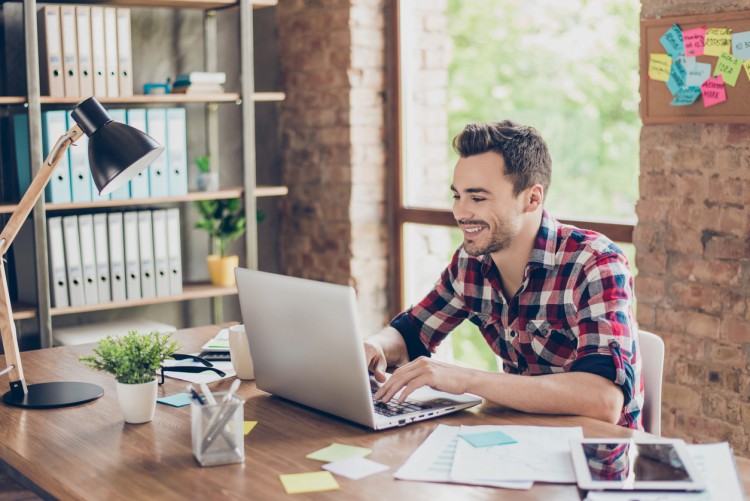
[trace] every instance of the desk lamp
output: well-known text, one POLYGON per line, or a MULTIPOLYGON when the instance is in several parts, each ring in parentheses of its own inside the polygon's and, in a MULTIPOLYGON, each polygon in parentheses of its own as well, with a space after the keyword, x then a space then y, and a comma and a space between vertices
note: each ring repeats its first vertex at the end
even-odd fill
MULTIPOLYGON (((56 167, 66 150, 85 133, 89 137, 88 154, 92 177, 100 195, 105 195, 125 185, 162 153, 164 148, 143 132, 124 124, 113 121, 99 102, 93 97, 78 104, 71 114, 75 123, 56 143, 0 234, 0 259, 5 255, 53 174, 56 167)), ((27 408, 48 408, 72 406, 95 400, 103 395, 103 389, 97 385, 81 382, 52 382, 27 385, 24 377, 4 266, 0 262, 0 332, 6 360, 6 368, 0 372, 0 376, 9 373, 10 389, 3 397, 4 402, 9 405, 27 408)))

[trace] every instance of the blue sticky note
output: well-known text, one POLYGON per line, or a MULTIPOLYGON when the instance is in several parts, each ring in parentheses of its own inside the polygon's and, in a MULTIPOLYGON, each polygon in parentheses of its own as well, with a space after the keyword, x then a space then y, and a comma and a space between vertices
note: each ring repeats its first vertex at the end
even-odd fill
POLYGON ((672 101, 669 105, 676 106, 683 106, 692 105, 701 95, 701 91, 700 87, 695 87, 691 86, 684 89, 677 93, 672 101))
POLYGON ((747 32, 735 33, 732 34, 732 51, 735 56, 740 59, 744 61, 750 59, 750 31, 745 31, 747 32))
POLYGON ((700 87, 711 75, 711 64, 707 63, 695 63, 693 69, 687 69, 686 83, 684 84, 688 87, 700 87))
POLYGON ((682 31, 678 25, 674 24, 670 29, 665 32, 660 39, 661 44, 669 55, 673 57, 680 55, 684 53, 684 43, 682 31))
POLYGON ((484 447, 516 443, 517 441, 503 432, 499 431, 492 431, 494 432, 489 432, 465 435, 461 435, 461 437, 475 447, 484 447))
POLYGON ((169 405, 175 407, 181 407, 190 404, 192 398, 190 394, 186 393, 180 393, 158 398, 157 402, 169 405))
POLYGON ((672 95, 675 95, 685 87, 686 81, 686 75, 687 73, 683 65, 679 62, 675 61, 672 65, 670 71, 670 75, 669 79, 666 84, 672 95))

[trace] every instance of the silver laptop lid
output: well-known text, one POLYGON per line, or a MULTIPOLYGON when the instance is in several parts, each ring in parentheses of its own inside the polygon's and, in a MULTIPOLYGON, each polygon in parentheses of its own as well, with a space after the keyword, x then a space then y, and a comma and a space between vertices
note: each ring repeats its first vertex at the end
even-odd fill
POLYGON ((241 311, 253 360, 257 388, 262 390, 370 427, 374 427, 373 408, 368 374, 357 316, 356 294, 354 288, 239 268, 235 268, 241 311))

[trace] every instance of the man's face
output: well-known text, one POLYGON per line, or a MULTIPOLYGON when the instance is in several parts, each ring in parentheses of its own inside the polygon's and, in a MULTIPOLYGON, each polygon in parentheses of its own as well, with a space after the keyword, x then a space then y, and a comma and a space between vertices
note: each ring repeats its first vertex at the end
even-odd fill
POLYGON ((464 235, 464 248, 471 256, 484 255, 501 251, 509 247, 521 228, 522 194, 514 196, 512 183, 506 178, 504 160, 502 156, 492 151, 481 154, 459 159, 455 167, 452 188, 454 199, 453 213, 464 235))

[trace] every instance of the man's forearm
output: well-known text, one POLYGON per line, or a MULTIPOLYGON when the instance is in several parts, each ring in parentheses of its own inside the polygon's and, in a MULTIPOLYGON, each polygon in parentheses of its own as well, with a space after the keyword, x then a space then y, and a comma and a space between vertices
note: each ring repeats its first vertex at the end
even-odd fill
POLYGON ((383 350, 388 366, 401 366, 409 361, 407 348, 404 340, 400 333, 393 327, 387 326, 377 333, 367 337, 365 341, 375 341, 379 343, 383 350))

